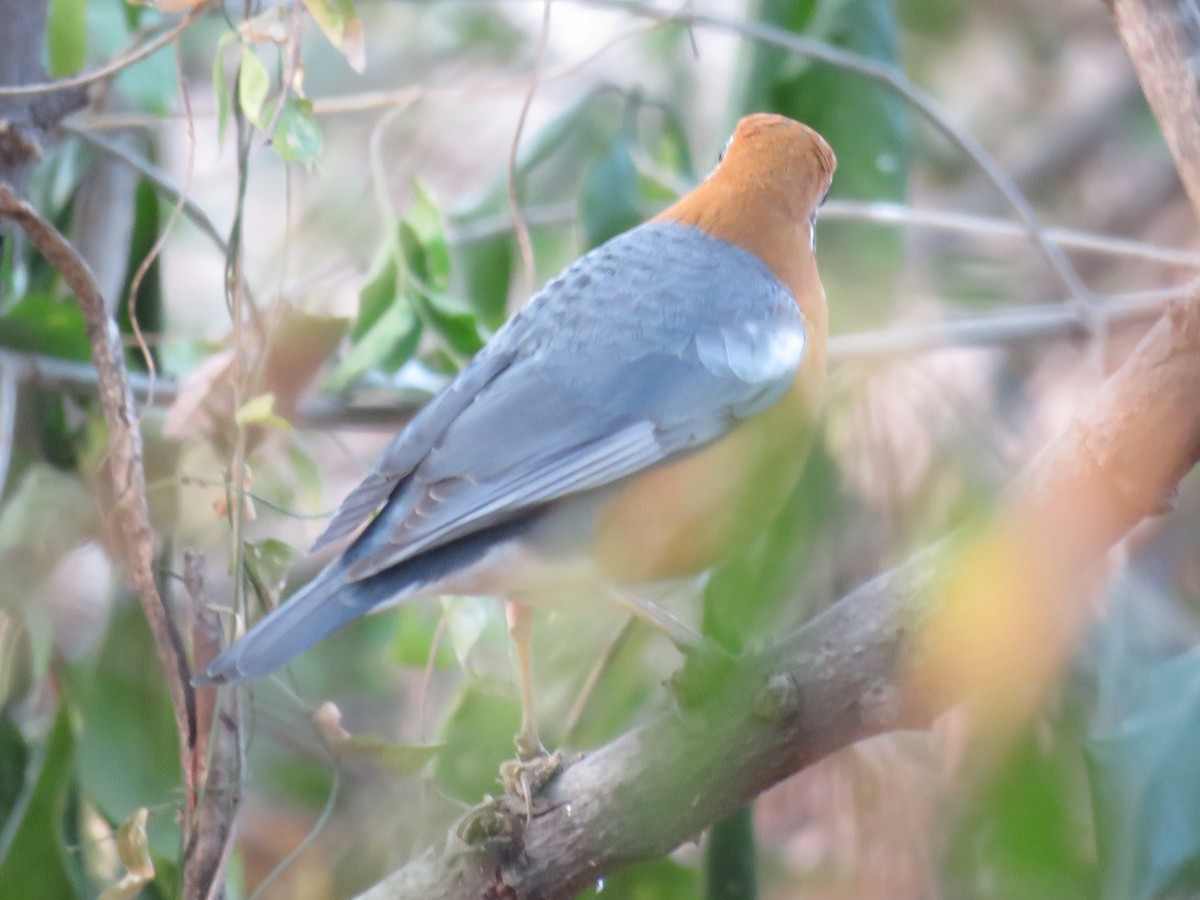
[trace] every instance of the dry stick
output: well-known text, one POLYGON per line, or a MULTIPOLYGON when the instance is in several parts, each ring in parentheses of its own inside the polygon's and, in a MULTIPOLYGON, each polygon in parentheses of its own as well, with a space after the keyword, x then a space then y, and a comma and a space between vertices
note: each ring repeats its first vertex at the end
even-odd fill
POLYGON ((180 637, 162 600, 154 576, 154 549, 146 496, 141 437, 135 426, 135 407, 125 367, 124 350, 115 321, 106 314, 104 300, 86 263, 64 237, 30 205, 19 200, 6 185, 0 184, 0 215, 16 222, 73 292, 83 316, 97 374, 97 383, 109 437, 108 460, 113 497, 127 575, 139 596, 170 691, 179 736, 181 768, 184 774, 184 834, 188 833, 196 786, 192 781, 192 759, 196 741, 194 693, 189 683, 189 672, 180 637))

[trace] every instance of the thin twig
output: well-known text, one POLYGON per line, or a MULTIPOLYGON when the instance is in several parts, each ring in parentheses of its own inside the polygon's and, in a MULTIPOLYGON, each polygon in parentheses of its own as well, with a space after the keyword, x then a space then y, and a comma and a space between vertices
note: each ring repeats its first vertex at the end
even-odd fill
POLYGON ((75 76, 48 82, 17 86, 0 87, 0 98, 50 93, 86 86, 110 77, 139 62, 172 42, 192 24, 206 6, 205 2, 195 7, 175 25, 143 44, 136 46, 95 70, 75 76))
POLYGON ((535 272, 532 245, 528 227, 521 211, 518 189, 518 149, 529 111, 538 87, 549 39, 552 0, 543 0, 544 4, 541 29, 533 69, 519 115, 508 158, 506 178, 506 185, 515 232, 521 252, 526 286, 525 295, 531 295, 534 290, 535 272))
MULTIPOLYGON (((905 225, 949 232, 1010 239, 1029 239, 1028 229, 1021 225, 1006 219, 925 208, 887 202, 830 200, 821 209, 820 221, 845 221, 905 225)), ((1071 228, 1047 227, 1045 235, 1060 247, 1115 257, 1200 270, 1200 253, 1182 248, 1162 246, 1148 242, 1116 237, 1071 228)), ((447 236, 452 244, 464 245, 512 232, 513 226, 510 215, 504 213, 477 219, 453 228, 447 236)), ((550 227, 570 225, 578 219, 578 206, 562 202, 524 208, 525 221, 532 227, 550 227)))
POLYGON ((146 366, 149 380, 149 393, 147 403, 152 405, 157 374, 157 366, 137 316, 136 303, 141 284, 154 262, 160 255, 170 232, 178 221, 187 202, 194 170, 195 150, 195 135, 194 124, 190 114, 191 107, 183 71, 179 45, 176 40, 174 54, 180 95, 185 113, 187 137, 187 150, 183 184, 175 204, 150 249, 140 263, 131 281, 127 301, 127 314, 133 334, 146 366))

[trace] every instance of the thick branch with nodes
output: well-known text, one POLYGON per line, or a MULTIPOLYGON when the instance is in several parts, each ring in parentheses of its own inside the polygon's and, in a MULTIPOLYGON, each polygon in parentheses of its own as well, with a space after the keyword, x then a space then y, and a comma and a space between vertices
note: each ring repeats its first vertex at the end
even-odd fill
POLYGON ((977 602, 1025 605, 1027 612, 1052 618, 1079 575, 1140 521, 1162 507, 1162 502, 1200 455, 1200 295, 1172 306, 1065 432, 1050 444, 1018 479, 975 545, 985 547, 999 570, 1023 570, 1021 596, 972 593, 959 585, 959 561, 951 543, 943 542, 857 589, 810 623, 763 652, 697 683, 685 675, 680 712, 667 713, 568 766, 537 800, 538 813, 524 829, 518 846, 470 846, 455 834, 365 894, 364 898, 565 898, 606 873, 668 852, 773 784, 849 743, 884 731, 924 725, 976 685, 944 678, 956 652, 954 631, 929 626, 948 607, 977 602))

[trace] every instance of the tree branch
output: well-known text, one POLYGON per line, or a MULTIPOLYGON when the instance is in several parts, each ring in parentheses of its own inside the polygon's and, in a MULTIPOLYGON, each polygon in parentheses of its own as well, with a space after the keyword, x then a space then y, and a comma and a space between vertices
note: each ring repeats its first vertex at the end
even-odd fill
MULTIPOLYGON (((967 562, 980 553, 1003 571, 1021 572, 1019 594, 1008 591, 1012 584, 963 580, 964 557, 952 537, 859 588, 783 641, 708 678, 693 674, 682 679, 684 713, 667 713, 571 764, 536 800, 539 811, 521 834, 520 846, 467 845, 456 833, 362 896, 366 898, 566 898, 608 872, 668 852, 773 784, 848 743, 885 731, 923 725, 948 706, 988 684, 954 676, 962 641, 945 610, 1016 608, 1020 624, 1063 618, 1061 608, 1079 574, 1160 504, 1200 455, 1200 301, 1195 294, 1162 317, 1079 417, 1038 456, 1009 492, 988 527, 973 536, 967 562)), ((1045 665, 1022 684, 1022 672, 989 689, 1029 701, 1044 683, 1045 665)), ((492 813, 521 830, 523 811, 500 801, 492 813)), ((1052 666, 1064 657, 1047 652, 1042 658, 1052 666)), ((1020 631, 1010 636, 1017 642, 1030 640, 1020 631)))
POLYGON ((181 640, 161 598, 154 575, 154 545, 149 520, 142 455, 142 442, 124 360, 124 350, 116 324, 106 310, 105 302, 88 267, 68 241, 30 205, 18 199, 7 185, 0 184, 0 216, 15 221, 74 293, 83 316, 97 374, 99 395, 108 431, 108 461, 115 516, 122 539, 126 573, 139 596, 169 688, 179 734, 180 758, 186 797, 183 832, 188 833, 196 786, 191 777, 196 736, 194 698, 181 640))

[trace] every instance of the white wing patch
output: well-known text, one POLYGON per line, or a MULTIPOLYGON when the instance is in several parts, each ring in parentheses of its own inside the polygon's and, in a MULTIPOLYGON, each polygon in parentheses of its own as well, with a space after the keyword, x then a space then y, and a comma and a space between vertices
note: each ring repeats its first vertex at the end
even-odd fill
POLYGON ((802 323, 797 323, 796 327, 781 328, 773 323, 752 320, 721 327, 719 331, 699 334, 696 338, 697 354, 706 368, 718 374, 729 372, 745 383, 753 385, 787 379, 799 366, 805 348, 805 333, 802 323))

